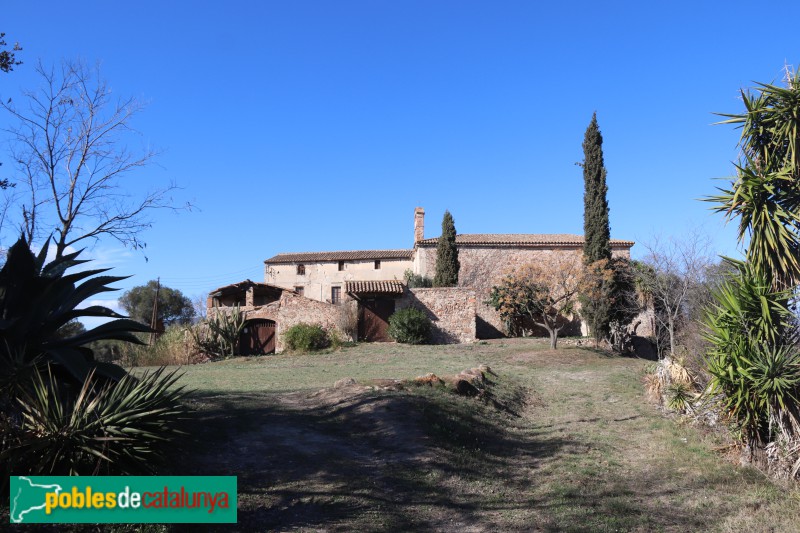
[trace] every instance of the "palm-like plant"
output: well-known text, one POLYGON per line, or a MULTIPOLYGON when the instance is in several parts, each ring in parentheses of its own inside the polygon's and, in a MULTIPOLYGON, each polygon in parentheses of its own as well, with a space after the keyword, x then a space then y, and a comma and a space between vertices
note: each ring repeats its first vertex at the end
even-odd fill
POLYGON ((719 188, 720 194, 706 199, 717 204, 714 210, 724 213, 729 220, 739 217, 738 236, 743 245, 749 236, 746 258, 758 269, 765 272, 776 287, 788 287, 800 283, 800 173, 800 153, 797 148, 800 143, 800 74, 790 73, 787 77, 787 87, 770 84, 759 84, 757 93, 742 90, 741 94, 746 110, 743 114, 720 114, 729 118, 720 124, 739 124, 742 130, 740 145, 743 159, 736 165, 737 176, 730 188, 719 188))
POLYGON ((707 368, 712 377, 707 393, 718 398, 724 410, 736 423, 743 438, 751 445, 764 445, 780 434, 790 439, 800 437, 800 411, 797 404, 800 399, 800 353, 787 334, 791 313, 783 304, 788 296, 787 291, 774 290, 764 275, 757 273, 748 263, 738 263, 738 273, 730 276, 715 292, 715 304, 707 313, 706 321, 707 331, 706 336, 712 346, 707 355, 707 368))
POLYGON ((746 245, 746 262, 737 264, 738 272, 717 290, 714 304, 706 317, 707 337, 712 346, 707 355, 707 368, 712 377, 707 391, 719 399, 725 412, 738 424, 743 439, 752 446, 782 438, 794 447, 800 439, 800 356, 789 302, 800 280, 800 100, 800 74, 788 73, 786 87, 759 83, 755 92, 742 91, 745 113, 727 115, 724 124, 738 124, 742 130, 740 145, 743 157, 736 166, 737 175, 730 187, 707 199, 716 204, 714 210, 724 213, 729 220, 739 217, 738 235, 740 242, 746 245))
POLYGON ((237 304, 228 311, 217 308, 198 326, 190 330, 196 344, 202 351, 214 357, 233 357, 239 353, 239 338, 246 322, 246 317, 237 304))

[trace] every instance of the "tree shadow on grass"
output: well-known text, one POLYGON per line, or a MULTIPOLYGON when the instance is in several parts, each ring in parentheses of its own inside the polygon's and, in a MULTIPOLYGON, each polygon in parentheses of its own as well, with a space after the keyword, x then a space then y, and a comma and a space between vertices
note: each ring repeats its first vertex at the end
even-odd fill
MULTIPOLYGON (((483 496, 463 491, 476 480, 495 478, 511 458, 523 456, 532 461, 549 459, 569 443, 557 438, 537 440, 527 433, 503 430, 512 416, 474 399, 463 398, 444 391, 380 392, 341 398, 321 406, 288 406, 267 395, 195 396, 204 407, 196 413, 195 428, 197 439, 193 452, 183 458, 183 465, 191 465, 191 472, 176 468, 176 474, 237 475, 239 486, 239 530, 314 528, 351 530, 355 527, 375 531, 395 531, 405 529, 438 529, 455 517, 464 524, 478 520, 484 505, 483 496)), ((207 526, 208 530, 231 529, 225 526, 207 526)))
MULTIPOLYGON (((700 476, 687 479, 664 471, 630 472, 602 462, 602 457, 614 455, 614 445, 595 442, 568 421, 539 424, 531 410, 519 409, 525 416, 517 416, 474 398, 464 398, 434 387, 405 391, 375 391, 320 399, 295 393, 293 402, 268 394, 195 395, 202 407, 195 415, 196 445, 173 474, 238 475, 238 525, 176 526, 177 531, 216 530, 258 531, 300 529, 391 531, 412 530, 502 531, 701 530, 713 527, 720 514, 736 510, 723 508, 707 513, 685 497, 728 486, 731 481, 700 476)), ((612 423, 632 424, 639 417, 629 417, 612 423)))

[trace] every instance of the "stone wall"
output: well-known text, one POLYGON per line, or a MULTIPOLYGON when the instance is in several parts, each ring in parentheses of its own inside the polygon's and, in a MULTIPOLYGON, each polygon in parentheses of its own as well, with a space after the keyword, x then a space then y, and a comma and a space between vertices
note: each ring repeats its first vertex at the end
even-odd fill
MULTIPOLYGON (((461 265, 459 273, 459 286, 475 289, 477 324, 477 338, 496 338, 504 335, 505 328, 498 312, 486 304, 492 288, 499 283, 505 275, 524 265, 531 263, 553 263, 564 258, 571 261, 582 261, 582 248, 551 247, 495 246, 479 246, 459 247, 459 261, 461 265)), ((432 277, 435 272, 436 258, 436 247, 420 247, 417 251, 420 256, 420 267, 424 276, 432 277)))
MULTIPOLYGON (((459 287, 475 288, 477 324, 477 338, 494 338, 504 336, 505 327, 497 311, 485 304, 493 286, 497 285, 505 275, 526 264, 537 263, 554 264, 565 259, 569 261, 582 262, 583 246, 555 246, 475 245, 471 246, 458 246, 460 266, 459 275, 459 287)), ((422 246, 417 248, 417 273, 431 278, 435 275, 436 259, 436 247, 422 246)), ((561 334, 572 335, 586 334, 586 328, 577 320, 574 325, 561 334)), ((630 248, 620 247, 612 249, 613 257, 630 258, 630 248)), ((540 329, 536 327, 534 334, 541 334, 540 329)))
MULTIPOLYGON (((285 346, 283 336, 286 330, 295 325, 302 322, 321 325, 325 329, 337 329, 341 321, 340 318, 345 311, 345 305, 335 305, 314 300, 289 292, 284 292, 279 300, 263 306, 244 306, 239 309, 244 313, 246 320, 263 319, 274 321, 276 325, 276 353, 283 351, 285 346)), ((216 312, 228 312, 231 307, 209 308, 209 318, 216 312)))
POLYGON ((397 302, 397 309, 412 307, 423 310, 432 319, 433 325, 431 342, 438 344, 473 342, 476 338, 476 300, 475 291, 470 288, 423 288, 407 289, 404 294, 397 302))

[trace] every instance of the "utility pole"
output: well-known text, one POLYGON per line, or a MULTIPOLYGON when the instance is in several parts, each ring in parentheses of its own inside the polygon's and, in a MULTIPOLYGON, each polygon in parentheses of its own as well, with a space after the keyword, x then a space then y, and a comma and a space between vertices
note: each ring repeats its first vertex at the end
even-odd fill
POLYGON ((158 316, 158 304, 160 289, 160 276, 157 280, 157 288, 154 299, 150 324, 151 331, 149 345, 152 346, 155 342, 157 338, 158 316))

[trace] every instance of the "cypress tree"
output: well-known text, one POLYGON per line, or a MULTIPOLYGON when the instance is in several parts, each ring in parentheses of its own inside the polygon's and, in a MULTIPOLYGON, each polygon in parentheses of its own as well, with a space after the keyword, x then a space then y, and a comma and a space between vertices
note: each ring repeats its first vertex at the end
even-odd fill
POLYGON ((594 113, 591 121, 586 130, 583 143, 584 159, 582 164, 584 180, 584 261, 587 266, 592 265, 587 271, 594 274, 586 277, 579 296, 582 317, 587 323, 595 340, 599 341, 608 336, 613 304, 611 295, 614 291, 614 281, 603 275, 611 256, 606 177, 602 147, 603 139, 594 113))
POLYGON ((460 266, 456 244, 456 230, 454 224, 453 218, 449 211, 445 211, 442 223, 442 232, 437 244, 437 253, 436 270, 433 282, 433 287, 449 287, 456 286, 458 282, 458 274, 460 266))
POLYGON ((582 163, 585 188, 584 195, 584 259, 587 264, 602 259, 611 259, 609 216, 609 209, 607 199, 606 171, 604 164, 602 145, 603 141, 597 122, 595 112, 587 129, 583 143, 584 159, 582 163))

